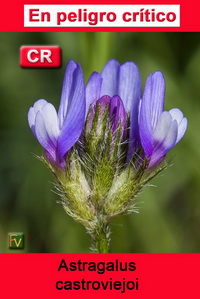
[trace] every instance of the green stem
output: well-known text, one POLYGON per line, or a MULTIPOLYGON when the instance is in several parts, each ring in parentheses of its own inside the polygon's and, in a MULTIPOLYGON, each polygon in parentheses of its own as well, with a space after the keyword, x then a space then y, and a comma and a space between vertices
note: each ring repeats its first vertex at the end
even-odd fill
POLYGON ((94 230, 92 234, 92 235, 94 242, 94 248, 96 253, 108 253, 109 251, 109 245, 110 237, 109 239, 110 231, 109 226, 107 222, 102 221, 102 218, 96 225, 94 230))

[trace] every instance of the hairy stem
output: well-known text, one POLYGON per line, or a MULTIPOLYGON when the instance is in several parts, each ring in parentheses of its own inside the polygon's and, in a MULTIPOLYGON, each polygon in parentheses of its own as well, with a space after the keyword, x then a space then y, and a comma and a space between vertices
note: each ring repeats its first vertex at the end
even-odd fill
POLYGON ((93 248, 94 252, 99 253, 108 253, 109 251, 110 233, 110 229, 108 224, 107 221, 106 221, 102 219, 98 219, 93 231, 91 232, 92 238, 94 242, 93 244, 93 248))

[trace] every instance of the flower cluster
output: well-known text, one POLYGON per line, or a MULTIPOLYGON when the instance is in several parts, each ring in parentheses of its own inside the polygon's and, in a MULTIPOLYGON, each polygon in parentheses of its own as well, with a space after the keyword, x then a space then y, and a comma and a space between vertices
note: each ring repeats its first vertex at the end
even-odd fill
POLYGON ((127 62, 122 65, 112 58, 105 66, 101 74, 94 72, 85 86, 82 70, 80 65, 71 60, 66 67, 59 110, 57 114, 53 105, 41 98, 29 109, 28 116, 29 125, 34 135, 45 150, 43 160, 49 167, 56 177, 56 185, 62 198, 63 205, 67 213, 77 220, 84 224, 95 240, 97 251, 102 252, 105 245, 100 241, 103 235, 108 236, 108 222, 113 216, 135 210, 135 197, 145 184, 166 166, 166 164, 159 166, 164 159, 168 151, 178 143, 185 133, 187 126, 187 120, 179 109, 175 108, 164 112, 165 82, 163 74, 159 71, 149 75, 146 82, 143 94, 141 92, 141 82, 139 70, 133 62, 127 62))

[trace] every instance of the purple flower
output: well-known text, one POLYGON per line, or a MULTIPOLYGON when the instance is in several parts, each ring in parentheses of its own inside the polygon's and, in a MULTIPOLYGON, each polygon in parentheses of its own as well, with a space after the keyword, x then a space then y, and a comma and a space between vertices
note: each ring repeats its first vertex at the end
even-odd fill
POLYGON ((157 72, 148 76, 143 95, 141 100, 141 81, 139 71, 136 65, 132 62, 127 62, 122 65, 112 58, 105 66, 101 74, 94 72, 89 79, 85 88, 81 66, 70 60, 66 68, 63 85, 60 106, 57 114, 53 105, 42 99, 36 101, 34 105, 29 109, 28 116, 29 125, 33 133, 45 150, 46 156, 50 162, 55 163, 64 169, 68 152, 78 140, 83 132, 85 123, 87 118, 86 131, 90 133, 97 108, 100 107, 95 135, 102 134, 102 119, 106 115, 104 112, 108 111, 108 118, 107 123, 113 134, 112 141, 115 141, 116 132, 118 127, 121 126, 121 137, 120 142, 127 138, 127 128, 128 130, 128 150, 126 153, 126 162, 130 161, 136 153, 142 146, 145 155, 149 161, 148 167, 150 168, 158 165, 164 159, 167 152, 180 141, 186 131, 187 125, 187 120, 179 109, 176 108, 169 111, 164 111, 165 82, 161 72, 157 72))
POLYGON ((143 95, 141 102, 141 106, 139 120, 139 130, 141 142, 144 152, 146 156, 149 160, 149 168, 157 165, 162 162, 165 157, 166 153, 173 147, 177 144, 184 135, 187 128, 187 120, 179 109, 175 108, 168 111, 164 111, 165 83, 164 77, 161 72, 158 71, 153 74, 150 74, 147 79, 143 95))
POLYGON ((85 94, 84 81, 81 66, 70 60, 66 68, 63 85, 60 105, 58 115, 53 105, 42 99, 38 100, 29 110, 28 115, 28 119, 29 125, 33 133, 39 142, 44 148, 48 159, 64 168, 65 162, 65 156, 69 150, 76 142, 80 136, 83 129, 85 117, 85 94))
POLYGON ((110 117, 115 110, 115 120, 113 124, 114 129, 120 118, 122 125, 122 129, 126 130, 126 125, 123 123, 126 122, 126 114, 130 114, 130 123, 129 146, 129 155, 131 159, 140 144, 139 138, 138 119, 138 115, 139 103, 141 91, 141 81, 139 71, 136 65, 132 62, 127 62, 122 65, 119 64, 116 60, 112 59, 105 66, 101 74, 94 72, 91 76, 87 84, 86 89, 86 114, 91 104, 95 104, 99 98, 106 96, 110 97, 111 108, 110 117), (125 113, 123 112, 125 108, 125 113))

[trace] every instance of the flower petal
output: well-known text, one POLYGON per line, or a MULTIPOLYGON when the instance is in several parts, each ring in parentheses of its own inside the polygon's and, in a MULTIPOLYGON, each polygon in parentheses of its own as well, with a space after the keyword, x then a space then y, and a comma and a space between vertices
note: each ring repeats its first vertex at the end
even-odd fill
POLYGON ((150 74, 147 79, 143 95, 141 102, 141 104, 139 116, 139 131, 141 143, 145 153, 148 158, 152 155, 153 149, 153 130, 151 122, 151 92, 152 78, 152 74, 150 74))
MULTIPOLYGON (((124 106, 127 112, 131 111, 133 106, 137 107, 139 102, 141 91, 141 81, 139 71, 136 65, 132 62, 127 62, 120 66, 119 79, 119 81, 118 94, 122 100, 124 104, 124 106)), ((138 109, 136 112, 138 113, 138 109)))
POLYGON ((41 110, 43 106, 47 103, 47 101, 43 99, 37 100, 34 104, 32 108, 31 106, 28 112, 28 122, 31 129, 34 135, 35 135, 35 119, 37 112, 41 110))
POLYGON ((83 129, 85 117, 86 102, 85 101, 85 92, 83 76, 81 68, 79 63, 73 73, 73 81, 72 90, 70 95, 70 99, 68 103, 67 115, 65 118, 64 122, 58 142, 58 152, 60 160, 76 142, 80 136, 83 129))
POLYGON ((41 100, 38 100, 35 102, 33 107, 35 112, 36 113, 41 110, 43 106, 47 103, 47 101, 43 99, 39 99, 41 100))
POLYGON ((105 66, 101 74, 102 78, 103 78, 102 85, 101 89, 100 96, 108 95, 112 97, 113 96, 118 94, 119 76, 119 72, 120 64, 114 59, 113 59, 109 61, 108 62, 105 66))
POLYGON ((99 103, 100 105, 100 114, 103 114, 105 110, 105 109, 110 103, 111 97, 106 95, 107 96, 104 96, 97 100, 96 104, 96 108, 99 103))
POLYGON ((165 154, 170 150, 173 148, 176 143, 177 136, 178 130, 178 128, 176 120, 172 120, 171 124, 165 138, 163 142, 163 146, 164 150, 163 148, 164 154, 165 154))
POLYGON ((155 129, 159 118, 162 112, 164 107, 165 85, 165 81, 162 73, 158 71, 158 72, 149 75, 146 82, 142 100, 141 105, 139 125, 140 137, 143 148, 147 157, 151 156, 153 152, 153 132, 155 129))
POLYGON ((139 104, 141 92, 141 81, 139 71, 136 65, 132 62, 127 62, 120 67, 119 86, 119 94, 124 104, 125 108, 127 112, 130 112, 130 125, 129 142, 129 146, 127 160, 128 161, 130 160, 139 146, 140 144, 139 136, 138 119, 138 114, 139 104))
POLYGON ((177 137, 176 144, 181 140, 185 133, 187 128, 187 118, 184 117, 182 112, 177 108, 174 108, 169 111, 170 115, 171 113, 172 119, 173 119, 177 121, 178 127, 178 133, 177 137))
POLYGON ((41 112, 46 129, 46 130, 51 141, 54 145, 55 147, 57 146, 57 142, 60 132, 60 130, 58 124, 58 118, 57 113, 53 105, 49 103, 46 103, 42 108, 40 112, 41 112))
POLYGON ((96 101, 100 98, 100 94, 102 82, 102 78, 101 75, 96 72, 94 72, 90 77, 86 86, 86 117, 88 112, 88 111, 91 104, 96 101))
POLYGON ((124 135, 126 127, 126 113, 123 102, 119 96, 115 96, 110 99, 110 107, 109 116, 111 120, 112 124, 112 129, 114 133, 118 127, 119 123, 121 125, 122 131, 122 136, 124 135))
POLYGON ((35 135, 35 115, 36 117, 35 112, 33 107, 30 107, 29 111, 28 112, 28 120, 29 126, 31 129, 34 135, 35 135))
POLYGON ((42 113, 39 111, 36 116, 35 123, 35 131, 36 137, 41 145, 42 145, 52 158, 52 159, 55 163, 56 159, 56 149, 54 144, 48 134, 45 123, 43 117, 42 113))
POLYGON ((151 78, 151 83, 149 92, 151 109, 151 118, 152 128, 155 129, 157 123, 161 113, 163 112, 164 108, 165 88, 165 80, 163 74, 159 71, 158 71, 154 73, 151 78))
POLYGON ((166 136, 168 132, 172 121, 172 117, 169 112, 165 111, 161 113, 160 118, 159 118, 154 132, 153 133, 153 138, 154 142, 162 143, 166 136))
POLYGON ((59 122, 59 127, 62 128, 63 124, 67 114, 69 103, 71 101, 72 101, 74 94, 74 90, 76 87, 76 80, 75 71, 77 68, 77 64, 72 60, 70 60, 67 65, 66 68, 63 83, 61 98, 58 114, 59 122))
POLYGON ((169 112, 164 111, 161 115, 158 121, 156 128, 154 132, 154 149, 150 159, 149 167, 155 166, 163 160, 167 152, 175 145, 177 137, 178 130, 178 126, 177 121, 172 119, 172 117, 169 112))

